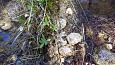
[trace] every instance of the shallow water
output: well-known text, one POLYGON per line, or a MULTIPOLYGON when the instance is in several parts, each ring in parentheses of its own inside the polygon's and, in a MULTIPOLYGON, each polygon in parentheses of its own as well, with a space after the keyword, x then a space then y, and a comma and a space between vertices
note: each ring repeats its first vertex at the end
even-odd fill
POLYGON ((2 39, 2 41, 9 41, 11 34, 12 33, 0 32, 0 36, 2 39))

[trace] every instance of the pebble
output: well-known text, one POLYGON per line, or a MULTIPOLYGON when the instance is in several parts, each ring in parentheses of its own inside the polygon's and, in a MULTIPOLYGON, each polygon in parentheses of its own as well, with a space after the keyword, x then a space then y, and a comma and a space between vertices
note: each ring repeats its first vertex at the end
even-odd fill
POLYGON ((61 58, 61 63, 64 62, 64 58, 61 58))
POLYGON ((58 30, 65 28, 65 27, 67 23, 68 22, 64 19, 63 18, 59 19, 59 21, 57 23, 58 30))
POLYGON ((79 42, 81 42, 83 37, 78 33, 71 33, 67 36, 67 40, 69 44, 74 45, 78 43, 79 42))
POLYGON ((111 45, 113 44, 105 44, 105 47, 109 50, 111 50, 113 46, 111 45))
POLYGON ((67 41, 61 38, 59 40, 59 44, 63 46, 67 44, 67 41))
POLYGON ((16 61, 17 57, 16 55, 12 55, 11 59, 14 61, 16 61))
POLYGON ((70 15, 74 14, 73 13, 72 9, 71 8, 67 8, 66 13, 70 15))
POLYGON ((12 23, 10 22, 5 22, 3 23, 4 25, 0 27, 4 30, 7 30, 11 28, 12 27, 12 23))
POLYGON ((115 65, 115 64, 111 62, 114 61, 115 61, 115 55, 109 51, 104 49, 101 49, 97 55, 95 55, 95 59, 97 64, 102 65, 115 65))
POLYGON ((24 14, 25 18, 29 17, 29 14, 25 14, 25 16, 24 14))
POLYGON ((72 55, 72 49, 67 46, 62 46, 64 47, 59 48, 59 53, 63 56, 68 56, 72 55))
POLYGON ((111 57, 115 58, 109 51, 105 50, 101 50, 99 53, 100 59, 105 60, 113 58, 111 57))
POLYGON ((12 23, 10 18, 7 14, 7 10, 5 9, 3 10, 2 11, 4 17, 1 21, 0 19, 0 25, 1 29, 6 30, 10 29, 13 25, 13 23, 12 23))
POLYGON ((21 25, 18 29, 20 30, 18 31, 23 31, 24 29, 23 25, 22 27, 21 25))

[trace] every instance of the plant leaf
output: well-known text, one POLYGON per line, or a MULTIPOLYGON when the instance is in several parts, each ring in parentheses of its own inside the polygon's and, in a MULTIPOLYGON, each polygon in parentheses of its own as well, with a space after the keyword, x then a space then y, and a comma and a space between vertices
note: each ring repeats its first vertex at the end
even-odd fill
POLYGON ((42 37, 39 42, 40 42, 40 48, 42 48, 48 44, 48 41, 46 39, 44 35, 42 35, 42 37))

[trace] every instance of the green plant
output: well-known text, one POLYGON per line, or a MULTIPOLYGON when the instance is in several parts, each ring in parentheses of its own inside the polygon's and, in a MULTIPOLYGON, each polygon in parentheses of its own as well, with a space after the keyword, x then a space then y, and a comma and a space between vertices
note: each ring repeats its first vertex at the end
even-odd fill
POLYGON ((57 31, 57 27, 56 24, 52 23, 54 22, 52 21, 50 16, 46 15, 44 18, 43 23, 44 26, 48 26, 52 31, 57 31))
POLYGON ((26 18, 24 16, 20 16, 18 19, 20 24, 22 24, 22 25, 26 22, 26 18))
POLYGON ((40 42, 40 48, 42 48, 47 45, 48 45, 48 42, 44 35, 42 33, 42 35, 39 42, 40 42))
MULTIPOLYGON (((25 18, 24 15, 20 16, 19 18, 19 22, 25 26, 26 30, 26 32, 28 32, 32 35, 29 37, 33 39, 29 41, 33 42, 31 41, 33 41, 41 46, 39 47, 42 48, 47 45, 48 45, 47 37, 46 39, 45 36, 47 36, 47 33, 45 33, 44 32, 45 29, 45 32, 47 32, 47 31, 50 32, 51 35, 53 31, 54 32, 57 31, 57 27, 55 23, 56 22, 52 20, 53 18, 53 14, 50 12, 52 12, 54 8, 58 8, 53 6, 55 6, 55 1, 53 0, 20 0, 18 1, 22 2, 28 12, 27 15, 28 13, 28 18, 25 18), (44 12, 42 13, 43 15, 44 16, 39 19, 38 17, 39 17, 38 15, 40 14, 41 16, 41 12, 44 12), (41 36, 39 40, 39 36, 35 34, 40 32, 41 36), (43 33, 41 33, 42 31, 43 33)), ((49 34, 48 38, 51 36, 49 34)))
POLYGON ((37 0, 40 4, 45 5, 47 1, 48 0, 37 0))

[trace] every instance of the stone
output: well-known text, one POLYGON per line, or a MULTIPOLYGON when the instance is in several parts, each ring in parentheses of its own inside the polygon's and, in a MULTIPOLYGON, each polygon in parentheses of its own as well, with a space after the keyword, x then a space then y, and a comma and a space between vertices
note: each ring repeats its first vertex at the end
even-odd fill
POLYGON ((25 14, 25 16, 24 14, 25 18, 29 17, 29 14, 25 14))
POLYGON ((5 50, 1 45, 0 48, 0 53, 5 51, 5 50))
POLYGON ((16 55, 12 55, 11 59, 14 61, 16 61, 17 57, 16 55))
POLYGON ((64 31, 56 35, 57 37, 57 41, 59 45, 59 46, 63 46, 67 44, 66 36, 67 36, 65 32, 64 31))
POLYGON ((6 30, 10 29, 13 25, 12 24, 14 23, 12 23, 10 18, 7 14, 7 10, 5 9, 1 11, 3 12, 2 13, 3 19, 0 19, 0 25, 1 29, 6 30))
POLYGON ((72 15, 73 13, 73 12, 71 8, 67 8, 66 13, 67 14, 72 15))
POLYGON ((8 14, 12 21, 18 21, 19 14, 20 16, 24 10, 23 5, 19 2, 15 1, 11 1, 7 3, 6 8, 8 12, 8 14))
POLYGON ((65 19, 61 18, 60 18, 58 22, 57 20, 57 29, 59 30, 65 28, 65 27, 67 23, 67 21, 65 19))
POLYGON ((62 47, 63 46, 67 44, 67 41, 61 38, 59 39, 59 43, 62 47))
POLYGON ((22 27, 21 25, 18 29, 20 30, 18 31, 23 31, 24 29, 23 25, 22 27))
POLYGON ((7 30, 11 28, 12 27, 12 23, 10 22, 5 22, 2 24, 5 24, 1 27, 3 30, 7 30))
POLYGON ((64 61, 64 58, 61 58, 61 63, 65 62, 64 61))
POLYGON ((111 50, 113 48, 112 44, 105 44, 106 49, 111 50))
POLYGON ((72 49, 71 48, 67 46, 62 46, 64 47, 59 48, 59 53, 63 56, 68 56, 72 55, 72 49))
POLYGON ((78 33, 71 33, 67 36, 67 40, 69 44, 74 45, 78 43, 79 42, 81 42, 83 37, 78 33))
POLYGON ((115 65, 115 63, 112 61, 115 61, 115 57, 114 53, 111 53, 110 51, 103 49, 101 49, 97 55, 94 55, 96 63, 100 65, 115 65))

